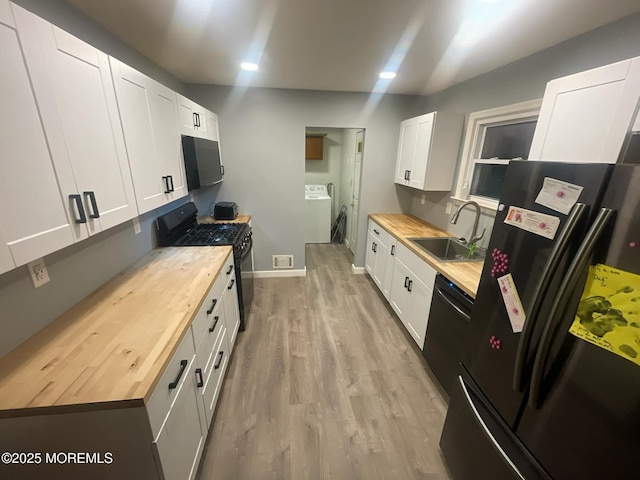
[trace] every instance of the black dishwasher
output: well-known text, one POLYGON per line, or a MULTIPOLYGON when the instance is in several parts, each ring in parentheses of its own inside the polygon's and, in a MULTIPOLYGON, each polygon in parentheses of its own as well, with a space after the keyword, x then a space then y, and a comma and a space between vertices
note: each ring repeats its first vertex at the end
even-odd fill
POLYGON ((452 282, 439 273, 436 278, 423 351, 424 358, 448 394, 452 391, 453 384, 458 374, 458 366, 463 354, 464 341, 471 316, 471 312, 474 300, 460 289, 452 282))

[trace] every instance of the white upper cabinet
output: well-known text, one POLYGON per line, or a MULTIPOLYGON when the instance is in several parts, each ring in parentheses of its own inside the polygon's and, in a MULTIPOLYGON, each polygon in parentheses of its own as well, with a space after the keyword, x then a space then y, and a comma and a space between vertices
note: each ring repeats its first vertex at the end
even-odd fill
POLYGON ((187 191, 185 180, 184 162, 181 155, 177 97, 175 92, 114 58, 109 58, 128 157, 131 169, 139 214, 147 212, 186 195, 187 191))
POLYGON ((70 218, 75 218, 74 232, 76 241, 136 217, 137 211, 134 193, 107 55, 46 21, 19 7, 12 5, 20 40, 51 152, 60 189, 64 197, 73 200, 66 202, 70 218))
POLYGON ((180 124, 180 133, 186 135, 202 138, 209 138, 206 109, 187 98, 178 94, 178 100, 180 124))
POLYGON ((426 191, 447 191, 451 190, 456 167, 464 117, 459 114, 444 112, 432 112, 427 114, 412 118, 401 122, 401 127, 396 167, 395 183, 426 191))
POLYGON ((218 141, 219 143, 219 136, 218 115, 208 110, 205 110, 205 117, 207 125, 207 132, 209 140, 218 141))
POLYGON ((74 239, 70 222, 65 209, 68 200, 61 195, 34 97, 31 89, 29 76, 23 58, 9 3, 4 0, 0 0, 0 61, 4 67, 0 79, 0 149, 2 153, 0 164, 0 273, 29 262, 73 243, 74 239))
POLYGON ((640 95, 640 57, 628 60, 551 81, 547 84, 528 160, 546 160, 551 161, 616 163, 626 136, 632 126, 640 95))

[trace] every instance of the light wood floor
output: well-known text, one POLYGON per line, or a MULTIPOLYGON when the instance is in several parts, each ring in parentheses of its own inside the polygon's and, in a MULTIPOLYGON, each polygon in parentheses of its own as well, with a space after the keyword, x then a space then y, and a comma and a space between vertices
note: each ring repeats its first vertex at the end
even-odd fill
POLYGON ((343 245, 307 245, 307 277, 256 279, 254 302, 246 331, 239 334, 201 466, 200 480, 225 479, 378 479, 382 480, 413 479, 445 480, 449 478, 438 446, 446 405, 423 361, 419 351, 367 275, 352 275, 350 268, 352 257, 343 245))

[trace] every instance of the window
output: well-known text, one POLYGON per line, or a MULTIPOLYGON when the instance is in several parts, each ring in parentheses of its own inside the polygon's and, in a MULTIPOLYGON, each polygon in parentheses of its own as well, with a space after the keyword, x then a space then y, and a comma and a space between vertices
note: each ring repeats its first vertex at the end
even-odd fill
POLYGON ((465 200, 469 197, 484 207, 495 210, 508 164, 511 159, 519 158, 527 160, 542 100, 535 100, 472 113, 469 118, 454 200, 465 200))

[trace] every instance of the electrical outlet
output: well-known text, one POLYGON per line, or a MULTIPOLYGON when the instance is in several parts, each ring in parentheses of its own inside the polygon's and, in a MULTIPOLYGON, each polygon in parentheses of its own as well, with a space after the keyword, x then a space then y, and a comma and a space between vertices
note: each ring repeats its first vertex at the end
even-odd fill
POLYGON ((140 222, 138 217, 136 217, 132 219, 132 221, 134 232, 137 235, 141 233, 141 229, 140 222))
POLYGON ((426 201, 426 195, 424 192, 421 197, 421 205, 425 205, 426 201))
POLYGON ((451 214, 452 208, 452 204, 451 202, 447 202, 446 207, 446 214, 451 214))
POLYGON ((31 262, 27 265, 31 278, 35 288, 37 288, 49 282, 50 280, 46 266, 43 258, 31 262))

